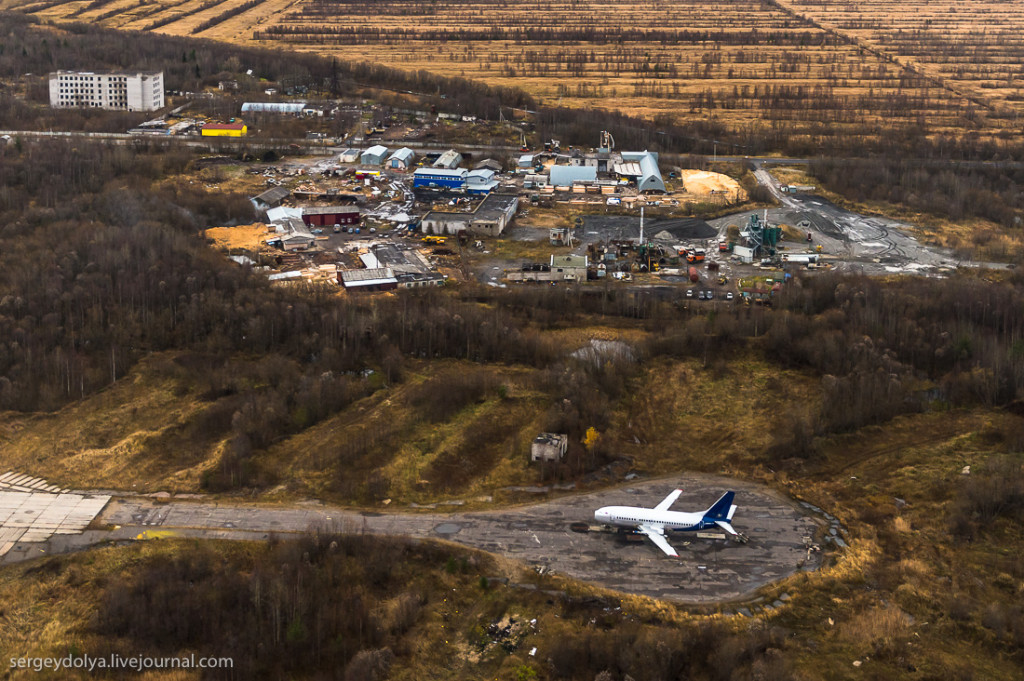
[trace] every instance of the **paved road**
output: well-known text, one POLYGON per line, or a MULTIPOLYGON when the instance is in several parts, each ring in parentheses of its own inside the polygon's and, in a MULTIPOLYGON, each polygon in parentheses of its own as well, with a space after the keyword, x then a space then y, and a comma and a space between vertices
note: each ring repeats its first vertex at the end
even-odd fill
MULTIPOLYGON (((280 147, 294 144, 300 146, 304 152, 323 155, 337 155, 348 146, 326 146, 311 143, 304 138, 267 139, 255 137, 233 138, 204 138, 193 136, 135 135, 123 133, 68 131, 0 130, 0 136, 49 138, 58 137, 91 138, 124 144, 137 142, 141 140, 164 141, 192 146, 221 149, 234 146, 243 147, 280 147)), ((421 153, 442 153, 450 148, 468 152, 496 152, 512 154, 543 153, 542 149, 525 152, 515 145, 475 145, 457 144, 435 147, 436 142, 429 143, 400 140, 388 143, 396 146, 400 145, 417 149, 421 153)), ((1024 168, 1024 161, 1000 161, 910 158, 903 160, 920 166, 943 167, 1019 169, 1024 168)), ((741 162, 750 161, 759 167, 765 165, 808 165, 813 159, 807 158, 766 156, 707 155, 703 157, 721 162, 741 162)), ((683 163, 694 154, 679 154, 666 151, 660 153, 663 163, 683 163)), ((860 160, 854 156, 843 160, 860 160)))
POLYGON ((684 602, 710 602, 742 599, 762 585, 801 570, 817 569, 821 554, 807 549, 827 523, 765 487, 712 476, 688 475, 665 480, 639 482, 617 489, 557 499, 512 509, 488 512, 370 513, 315 506, 284 508, 178 501, 159 503, 151 499, 113 498, 98 520, 118 527, 113 531, 92 530, 80 535, 55 537, 45 544, 19 544, 4 558, 5 562, 85 548, 101 541, 136 538, 142 532, 236 539, 266 539, 275 533, 299 533, 317 525, 341 531, 445 539, 617 590, 684 602), (602 532, 577 533, 569 530, 573 522, 593 522, 593 510, 602 505, 654 506, 676 486, 685 491, 673 508, 680 510, 706 509, 725 488, 737 490, 735 527, 750 539, 746 545, 723 539, 701 539, 691 535, 672 535, 672 541, 681 554, 679 559, 669 558, 648 542, 627 542, 624 537, 602 532))

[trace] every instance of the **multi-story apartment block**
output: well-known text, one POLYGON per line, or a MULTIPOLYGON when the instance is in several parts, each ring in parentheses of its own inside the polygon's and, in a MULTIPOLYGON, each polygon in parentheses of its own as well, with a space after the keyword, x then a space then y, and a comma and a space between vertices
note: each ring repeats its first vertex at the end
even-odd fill
POLYGON ((49 75, 50 102, 52 107, 77 107, 135 111, 153 111, 164 107, 163 71, 143 72, 115 72, 59 71, 49 75))

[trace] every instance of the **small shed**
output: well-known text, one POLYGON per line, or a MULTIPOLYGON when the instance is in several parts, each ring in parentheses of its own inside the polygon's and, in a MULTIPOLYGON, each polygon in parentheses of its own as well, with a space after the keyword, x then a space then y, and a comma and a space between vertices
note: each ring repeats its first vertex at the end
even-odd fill
POLYGON ((360 158, 360 162, 365 165, 370 165, 379 166, 383 164, 388 151, 388 148, 382 145, 374 145, 362 153, 360 158))
POLYGON ((567 450, 568 437, 566 434, 546 433, 541 433, 532 441, 531 452, 531 461, 535 462, 540 461, 561 461, 567 450))
POLYGON ((747 264, 752 263, 754 255, 754 248, 736 245, 734 248, 733 254, 742 262, 747 264))

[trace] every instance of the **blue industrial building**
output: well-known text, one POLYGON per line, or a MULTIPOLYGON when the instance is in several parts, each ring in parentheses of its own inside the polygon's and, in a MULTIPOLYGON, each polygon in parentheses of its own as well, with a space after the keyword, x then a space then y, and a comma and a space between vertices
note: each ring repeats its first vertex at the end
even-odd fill
POLYGON ((451 169, 429 168, 418 168, 413 175, 414 179, 413 188, 438 187, 452 189, 462 189, 465 185, 468 173, 467 169, 459 168, 451 169))

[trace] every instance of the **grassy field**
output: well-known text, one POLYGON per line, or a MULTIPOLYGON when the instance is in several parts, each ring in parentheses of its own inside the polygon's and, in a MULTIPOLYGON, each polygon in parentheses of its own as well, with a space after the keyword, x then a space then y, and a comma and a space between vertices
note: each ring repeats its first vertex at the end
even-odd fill
MULTIPOLYGON (((528 465, 529 442, 543 428, 551 403, 542 372, 524 367, 486 366, 467 362, 445 361, 415 364, 401 384, 379 390, 325 420, 273 444, 256 460, 269 482, 262 494, 268 499, 318 498, 343 503, 427 503, 456 498, 477 504, 480 497, 500 495, 501 487, 541 483, 541 471, 528 465), (471 400, 438 409, 432 397, 467 376, 473 381, 471 400)), ((181 366, 188 361, 169 354, 152 357, 109 388, 53 414, 7 415, 0 436, 5 466, 72 488, 118 488, 131 479, 133 491, 201 492, 205 473, 215 469, 229 443, 227 426, 241 405, 237 396, 210 399, 181 366)), ((630 394, 612 405, 613 420, 599 428, 613 455, 629 457, 637 470, 658 475, 681 469, 739 470, 751 465, 770 439, 772 416, 790 400, 810 397, 816 389, 812 378, 778 370, 759 360, 703 368, 698 360, 660 361, 642 370, 630 394), (718 454, 711 465, 701 453, 709 447, 718 454)), ((549 332, 553 342, 568 348, 582 347, 593 338, 640 343, 647 335, 640 329, 599 326, 549 332)))
MULTIPOLYGON (((739 678, 784 679, 1019 679, 1024 629, 1024 534, 1014 513, 980 517, 979 498, 1002 499, 998 490, 1022 481, 1019 450, 1024 441, 1021 418, 1001 412, 959 412, 901 416, 888 425, 822 441, 813 459, 784 461, 763 476, 772 484, 835 513, 848 531, 852 547, 827 559, 823 569, 768 586, 751 606, 756 617, 706 615, 643 598, 624 598, 560 578, 540 578, 515 564, 465 550, 425 544, 404 548, 390 540, 349 538, 334 558, 315 541, 293 549, 289 545, 203 542, 175 539, 104 548, 69 557, 54 557, 0 569, 0 652, 4 659, 26 655, 104 654, 236 654, 241 636, 274 623, 273 611, 225 597, 238 585, 266 584, 291 583, 282 605, 293 608, 287 642, 271 643, 295 650, 310 643, 317 609, 306 590, 316 589, 316 601, 339 608, 356 594, 374 615, 367 626, 389 632, 368 647, 387 646, 394 655, 388 678, 590 679, 607 667, 638 679, 716 679, 729 669, 739 678), (188 631, 203 633, 201 598, 225 598, 220 610, 235 621, 233 637, 214 635, 189 643, 188 631), (481 576, 535 584, 545 591, 512 588, 496 581, 483 588, 481 576), (510 640, 490 633, 490 624, 509 625, 514 620, 532 625, 512 627, 510 640), (173 596, 179 606, 162 617, 160 604, 173 596), (372 578, 367 570, 384 559, 388 570, 372 578), (326 588, 323 573, 345 578, 326 588), (760 607, 782 596, 784 602, 769 610, 760 607), (291 575, 295 563, 303 564, 301 580, 291 575), (598 651, 615 649, 614 659, 598 651)), ((732 469, 741 458, 695 434, 679 447, 700 453, 710 467, 749 476, 754 468, 732 469)), ((154 672, 145 679, 192 679, 197 674, 154 672)), ((245 664, 273 664, 264 656, 246 654, 245 664)), ((292 669, 289 678, 314 678, 307 669, 292 669)), ((87 678, 45 674, 39 678, 87 678)))
POLYGON ((1022 47, 1010 30, 999 30, 999 47, 977 47, 987 28, 1017 18, 1019 10, 1000 1, 972 3, 972 12, 953 15, 931 4, 921 13, 879 0, 850 9, 834 1, 781 3, 733 0, 711 6, 700 2, 548 2, 541 6, 472 2, 411 3, 406 0, 382 0, 368 13, 363 3, 314 0, 176 0, 44 3, 6 0, 0 6, 24 8, 42 18, 88 20, 123 29, 146 30, 310 51, 381 64, 520 87, 549 104, 619 110, 645 117, 712 121, 737 129, 754 122, 786 128, 792 135, 875 134, 879 126, 924 128, 929 134, 971 131, 983 138, 1013 134, 1021 88, 1012 66, 1022 47), (981 50, 985 59, 974 67, 964 63, 981 50), (943 34, 955 21, 957 33, 943 34))
POLYGON ((1020 3, 1001 0, 962 2, 955 0, 897 2, 893 0, 869 0, 855 4, 829 0, 780 0, 780 6, 826 29, 843 35, 897 64, 906 66, 954 91, 962 93, 991 115, 1014 121, 1024 112, 1024 82, 1019 59, 1024 51, 1024 39, 1018 29, 1024 21, 1024 8, 1020 3))

